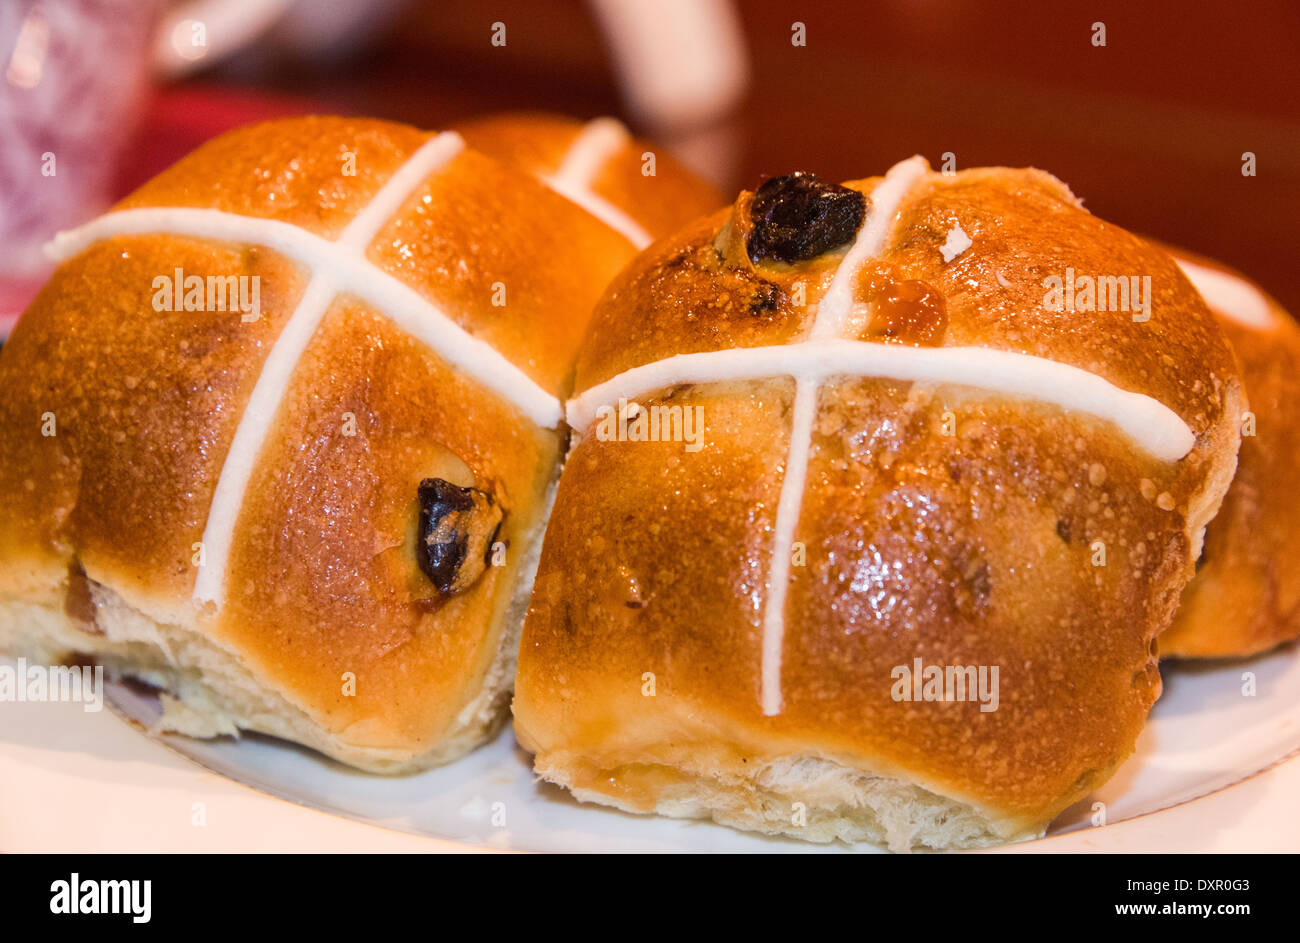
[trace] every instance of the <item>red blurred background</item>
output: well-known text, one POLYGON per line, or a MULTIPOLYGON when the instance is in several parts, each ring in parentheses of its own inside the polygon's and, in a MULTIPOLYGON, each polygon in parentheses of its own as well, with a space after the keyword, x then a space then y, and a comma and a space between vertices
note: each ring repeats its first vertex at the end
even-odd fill
MULTIPOLYGON (((937 164, 944 152, 954 152, 958 167, 991 164, 1039 166, 1066 180, 1092 211, 1119 224, 1230 263, 1259 280, 1292 311, 1300 312, 1300 109, 1300 1, 1268 0, 1230 4, 1201 0, 1050 2, 1027 0, 802 0, 790 4, 737 0, 751 71, 748 93, 722 124, 735 152, 718 173, 726 192, 753 186, 764 176, 805 168, 837 180, 872 175, 914 152, 937 164), (792 23, 806 25, 807 46, 791 45, 792 23), (1257 156, 1257 177, 1242 176, 1242 154, 1257 156), (1105 23, 1107 45, 1092 44, 1095 22, 1105 23)), ((156 87, 120 185, 128 189, 214 132, 262 116, 321 110, 368 114, 435 128, 472 114, 495 110, 548 109, 585 117, 612 112, 645 132, 620 95, 616 65, 589 5, 578 0, 493 0, 489 3, 409 0, 349 52, 307 57, 282 50, 269 38, 182 80, 156 87), (489 40, 493 22, 508 24, 509 44, 495 48, 489 40)))

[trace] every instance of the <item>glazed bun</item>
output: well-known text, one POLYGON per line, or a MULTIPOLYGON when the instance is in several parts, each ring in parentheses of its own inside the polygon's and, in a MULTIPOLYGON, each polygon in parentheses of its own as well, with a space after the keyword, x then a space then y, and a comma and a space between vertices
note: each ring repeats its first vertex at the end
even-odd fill
MULTIPOLYGON (((484 739, 502 720, 540 536, 565 439, 561 409, 588 314, 608 281, 635 253, 626 237, 525 170, 473 150, 455 132, 437 135, 382 121, 318 117, 277 121, 231 132, 201 147, 100 218, 54 241, 61 265, 0 352, 0 645, 44 662, 83 657, 165 689, 162 728, 200 736, 258 731, 293 740, 367 770, 400 771, 450 760, 484 739)), ((622 157, 602 152, 583 158, 592 176, 603 176, 622 157)), ((708 209, 706 203, 678 207, 683 219, 708 209)), ((681 172, 659 164, 661 182, 681 172)))
POLYGON ((540 775, 586 801, 813 840, 880 841, 895 849, 978 846, 1039 835, 1056 814, 1100 785, 1130 753, 1160 688, 1154 641, 1169 624, 1235 466, 1243 399, 1236 363, 1217 321, 1175 263, 1160 249, 1089 214, 1062 183, 1042 171, 987 168, 941 176, 916 157, 877 177, 834 187, 804 173, 777 178, 644 252, 604 294, 579 357, 570 421, 579 437, 562 475, 523 636, 514 706, 516 732, 540 775))
POLYGON ((1300 506, 1291 490, 1291 477, 1300 461, 1300 434, 1287 411, 1300 393, 1300 326, 1253 282, 1220 264, 1174 249, 1176 259, 1217 316, 1239 358, 1250 411, 1245 417, 1237 472, 1220 511, 1208 527, 1195 577, 1184 591, 1182 604, 1170 630, 1159 637, 1160 655, 1182 657, 1232 657, 1252 655, 1300 637, 1300 556, 1293 551, 1294 535, 1300 531, 1300 506))

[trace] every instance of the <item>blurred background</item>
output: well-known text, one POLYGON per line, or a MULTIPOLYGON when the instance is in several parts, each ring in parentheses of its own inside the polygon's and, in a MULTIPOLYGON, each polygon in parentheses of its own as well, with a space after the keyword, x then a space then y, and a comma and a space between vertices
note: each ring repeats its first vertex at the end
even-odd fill
POLYGON ((957 168, 986 164, 1037 165, 1065 179, 1093 212, 1131 229, 1227 262, 1257 279, 1293 312, 1300 312, 1300 2, 1288 0, 1225 4, 1208 0, 795 0, 219 0, 0 0, 0 335, 46 275, 39 246, 53 231, 81 222, 206 139, 240 123, 316 111, 373 115, 434 129, 469 116, 497 110, 550 110, 583 118, 612 113, 673 151, 730 192, 798 168, 838 180, 874 175, 901 158, 921 152, 937 167, 949 153, 957 168), (1254 175, 1242 174, 1247 153, 1254 155, 1254 175))

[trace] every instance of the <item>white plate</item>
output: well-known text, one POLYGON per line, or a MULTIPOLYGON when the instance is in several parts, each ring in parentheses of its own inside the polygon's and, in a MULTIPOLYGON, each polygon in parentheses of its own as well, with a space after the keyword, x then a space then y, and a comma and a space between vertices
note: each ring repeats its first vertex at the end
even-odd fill
MULTIPOLYGON (((743 852, 877 851, 871 847, 819 846, 740 833, 713 824, 628 815, 574 802, 562 790, 533 782, 527 759, 508 732, 456 764, 413 776, 390 778, 359 773, 291 745, 259 736, 202 742, 168 735, 164 744, 214 772, 292 802, 362 822, 481 847, 541 851, 720 851, 743 852)), ((1189 802, 1250 777, 1300 750, 1300 649, 1294 645, 1246 662, 1164 665, 1165 693, 1156 705, 1133 758, 1097 793, 1063 813, 1049 830, 1048 838, 1092 828, 1097 802, 1105 804, 1105 822, 1111 825, 1189 802), (1243 694, 1247 674, 1253 675, 1255 695, 1243 694)), ((118 710, 147 725, 158 712, 155 700, 131 687, 114 685, 108 694, 118 710)), ((1300 800, 1282 797, 1289 806, 1275 813, 1294 821, 1300 800)), ((75 705, 26 705, 29 717, 46 719, 49 707, 75 705)), ((79 722, 74 710, 60 711, 61 724, 79 722)), ((1018 846, 1025 851, 1053 842, 1036 842, 1018 846)), ((9 716, 21 705, 2 705, 9 716)))

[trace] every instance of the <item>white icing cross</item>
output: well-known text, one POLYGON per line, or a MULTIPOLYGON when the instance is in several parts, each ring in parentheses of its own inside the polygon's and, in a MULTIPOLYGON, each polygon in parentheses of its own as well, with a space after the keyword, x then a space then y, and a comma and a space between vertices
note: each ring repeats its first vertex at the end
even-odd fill
POLYGON ((603 117, 594 119, 586 125, 571 144, 561 165, 554 174, 541 178, 551 189, 578 205, 623 235, 639 250, 653 242, 650 234, 625 212, 593 191, 592 186, 601 168, 631 140, 628 130, 614 118, 603 117))
MULTIPOLYGON (((203 534, 205 565, 199 569, 193 594, 196 602, 221 604, 236 521, 256 462, 299 361, 334 298, 342 291, 358 297, 386 316, 403 331, 430 347, 448 364, 516 406, 528 418, 541 427, 555 427, 563 417, 562 404, 487 342, 470 334, 410 286, 375 266, 364 255, 369 244, 424 180, 448 165, 465 148, 462 138, 452 131, 432 137, 392 174, 368 204, 349 222, 337 240, 329 240, 289 223, 201 208, 155 207, 113 211, 74 230, 58 234, 47 247, 47 254, 56 261, 66 260, 96 242, 119 235, 166 233, 269 248, 303 265, 310 274, 304 293, 273 343, 238 424, 217 483, 203 534)), ((581 174, 594 175, 606 150, 592 155, 590 143, 565 162, 583 165, 564 178, 572 192, 563 194, 583 206, 581 174)))
POLYGON ((1175 255, 1176 262, 1210 307, 1216 312, 1245 327, 1259 331, 1267 330, 1275 326, 1274 315, 1268 301, 1261 292, 1248 282, 1229 273, 1203 266, 1175 255))
POLYGON ((1152 397, 1120 389, 1099 376, 1070 365, 1030 355, 982 347, 925 348, 851 340, 842 336, 854 308, 852 284, 862 264, 882 253, 904 198, 929 171, 923 159, 915 156, 892 167, 872 193, 869 215, 820 302, 806 341, 790 345, 727 349, 680 355, 630 369, 574 397, 567 405, 568 423, 580 433, 590 425, 600 405, 679 385, 788 375, 796 379, 789 448, 775 520, 768 596, 764 610, 761 667, 761 704, 765 716, 782 712, 781 671, 785 627, 784 612, 789 583, 793 540, 803 502, 819 388, 829 377, 864 376, 966 385, 1026 397, 1085 412, 1114 423, 1150 454, 1164 461, 1178 461, 1194 446, 1195 436, 1180 416, 1152 397))

